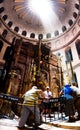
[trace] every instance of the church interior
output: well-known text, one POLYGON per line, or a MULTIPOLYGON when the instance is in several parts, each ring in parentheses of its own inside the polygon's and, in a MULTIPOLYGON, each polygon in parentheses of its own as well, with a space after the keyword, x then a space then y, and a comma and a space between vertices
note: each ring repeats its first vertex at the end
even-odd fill
MULTIPOLYGON (((72 123, 66 123, 68 118, 64 116, 64 112, 60 112, 59 94, 62 88, 66 83, 71 84, 72 82, 76 82, 78 88, 80 88, 80 0, 42 0, 44 1, 38 0, 0 0, 0 130, 19 130, 17 127, 19 118, 21 113, 22 104, 23 100, 22 97, 25 92, 31 89, 32 83, 36 86, 43 91, 45 90, 46 86, 49 86, 54 100, 52 100, 53 104, 53 108, 56 110, 52 114, 54 118, 43 117, 43 121, 41 126, 37 129, 47 130, 56 129, 54 130, 62 129, 60 130, 67 129, 73 129, 80 130, 80 120, 72 123)), ((32 128, 26 128, 26 130, 30 130, 32 128)))

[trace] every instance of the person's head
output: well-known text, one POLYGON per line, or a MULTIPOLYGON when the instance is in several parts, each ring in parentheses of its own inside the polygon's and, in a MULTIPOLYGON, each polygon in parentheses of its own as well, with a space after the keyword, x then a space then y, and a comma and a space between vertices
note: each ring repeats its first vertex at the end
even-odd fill
POLYGON ((33 86, 32 89, 38 89, 37 86, 33 86))
POLYGON ((77 83, 76 82, 72 82, 72 85, 77 87, 77 83))
POLYGON ((48 92, 50 88, 49 87, 48 85, 46 88, 46 89, 48 92))

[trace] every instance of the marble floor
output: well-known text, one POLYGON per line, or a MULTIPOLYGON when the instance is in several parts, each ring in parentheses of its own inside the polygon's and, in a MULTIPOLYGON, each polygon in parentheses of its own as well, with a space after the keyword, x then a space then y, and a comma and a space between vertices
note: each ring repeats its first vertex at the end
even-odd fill
MULTIPOLYGON (((42 120, 43 120, 42 124, 38 127, 39 129, 40 130, 40 129, 45 130, 54 130, 52 129, 59 130, 80 130, 80 120, 76 121, 72 123, 68 122, 68 117, 64 117, 64 115, 62 119, 60 116, 62 115, 57 115, 56 113, 54 118, 54 115, 50 115, 53 116, 51 118, 47 117, 47 114, 45 118, 45 115, 43 115, 42 120)), ((15 116, 15 118, 13 119, 0 118, 0 130, 19 130, 19 128, 17 128, 19 120, 19 117, 15 116)), ((26 125, 26 130, 30 130, 33 128, 31 127, 27 127, 26 125)), ((23 128, 22 130, 24 130, 23 128)))

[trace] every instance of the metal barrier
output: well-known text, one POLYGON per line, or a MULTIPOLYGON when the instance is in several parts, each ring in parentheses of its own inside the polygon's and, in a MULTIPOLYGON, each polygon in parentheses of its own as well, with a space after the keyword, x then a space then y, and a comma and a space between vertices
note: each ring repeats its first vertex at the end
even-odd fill
MULTIPOLYGON (((64 97, 61 97, 57 98, 53 98, 49 99, 49 101, 51 104, 51 113, 49 113, 54 115, 54 120, 59 120, 60 117, 59 116, 60 112, 61 113, 61 117, 63 120, 64 116, 63 118, 63 113, 65 112, 64 107, 65 109, 65 105, 66 99, 64 97), (55 105, 56 103, 57 110, 55 110, 55 105), (58 118, 56 118, 56 114, 54 113, 57 113, 57 116, 58 118)), ((0 95, 0 99, 7 100, 11 102, 14 102, 22 106, 23 105, 25 104, 22 104, 23 100, 24 99, 17 97, 19 96, 14 96, 2 93, 0 95)), ((42 103, 38 103, 34 102, 34 114, 36 111, 36 107, 38 104, 39 108, 40 108, 43 102, 43 99, 41 98, 40 97, 39 102, 40 102, 42 103)), ((45 123, 46 121, 47 115, 46 117, 47 113, 45 113, 45 123)), ((34 115, 34 124, 35 122, 35 113, 34 115)), ((40 116, 41 120, 42 118, 40 114, 40 116)), ((50 120, 51 122, 51 118, 50 116, 50 120)), ((41 109, 40 112, 41 113, 41 109)))
MULTIPOLYGON (((50 122, 53 120, 51 119, 55 120, 64 119, 65 107, 66 99, 64 97, 60 97, 58 98, 53 98, 49 99, 50 104, 51 102, 51 106, 50 110, 51 108, 51 113, 49 114, 52 115, 53 114, 52 118, 51 115, 50 118, 50 122), (56 116, 57 113, 57 118, 56 116)), ((44 114, 45 118, 45 123, 47 120, 47 113, 44 114)), ((42 102, 43 102, 43 101, 42 100, 42 102)))

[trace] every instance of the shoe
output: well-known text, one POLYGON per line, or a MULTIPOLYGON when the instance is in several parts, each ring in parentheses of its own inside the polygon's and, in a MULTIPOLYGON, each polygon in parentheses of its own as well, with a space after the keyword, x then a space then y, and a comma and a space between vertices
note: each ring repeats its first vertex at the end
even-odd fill
POLYGON ((41 125, 41 123, 36 123, 35 126, 37 127, 41 125))
POLYGON ((80 116, 77 116, 77 119, 80 120, 80 116))
POLYGON ((19 127, 21 126, 17 126, 18 129, 22 129, 27 128, 25 126, 19 127))
POLYGON ((69 117, 68 123, 69 122, 73 122, 77 121, 77 118, 73 117, 69 117))

